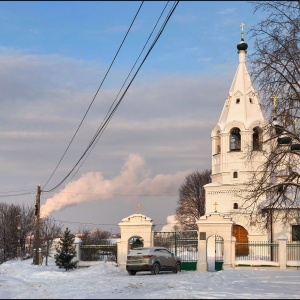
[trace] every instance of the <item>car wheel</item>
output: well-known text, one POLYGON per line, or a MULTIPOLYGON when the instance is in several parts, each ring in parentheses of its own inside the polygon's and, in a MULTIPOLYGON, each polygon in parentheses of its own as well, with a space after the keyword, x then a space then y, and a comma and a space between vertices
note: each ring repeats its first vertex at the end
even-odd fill
POLYGON ((127 274, 132 275, 136 275, 136 271, 131 270, 127 272, 129 273, 127 274))
POLYGON ((151 271, 152 274, 155 275, 159 274, 160 270, 160 265, 158 263, 154 263, 154 264, 151 271))
POLYGON ((181 272, 181 263, 179 262, 177 262, 175 267, 173 271, 175 273, 181 272))

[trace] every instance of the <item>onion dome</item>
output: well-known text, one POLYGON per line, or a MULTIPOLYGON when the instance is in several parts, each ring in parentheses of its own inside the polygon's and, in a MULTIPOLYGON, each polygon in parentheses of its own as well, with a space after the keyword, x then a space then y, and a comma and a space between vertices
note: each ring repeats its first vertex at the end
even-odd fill
POLYGON ((248 47, 247 43, 244 42, 244 39, 241 39, 241 41, 237 46, 237 48, 239 51, 242 50, 246 51, 248 47))

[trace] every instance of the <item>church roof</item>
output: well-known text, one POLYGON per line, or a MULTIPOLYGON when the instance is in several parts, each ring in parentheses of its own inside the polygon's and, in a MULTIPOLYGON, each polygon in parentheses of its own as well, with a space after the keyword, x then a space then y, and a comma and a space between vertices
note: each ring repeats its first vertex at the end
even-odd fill
POLYGON ((221 130, 225 129, 226 125, 231 123, 236 122, 244 124, 246 130, 255 122, 264 123, 264 117, 261 109, 258 95, 255 90, 248 71, 246 64, 246 55, 248 46, 242 38, 241 42, 237 45, 239 58, 239 63, 233 80, 221 114, 219 120, 217 124, 221 130))

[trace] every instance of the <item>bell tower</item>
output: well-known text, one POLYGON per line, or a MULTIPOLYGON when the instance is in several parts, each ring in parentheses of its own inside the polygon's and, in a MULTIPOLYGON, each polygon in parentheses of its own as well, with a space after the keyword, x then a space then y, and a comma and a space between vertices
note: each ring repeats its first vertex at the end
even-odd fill
POLYGON ((238 62, 237 69, 224 104, 218 121, 211 133, 212 149, 212 183, 205 185, 206 197, 206 213, 215 212, 214 203, 218 203, 218 212, 233 214, 237 213, 244 203, 239 194, 244 190, 253 170, 257 169, 264 161, 262 143, 265 120, 261 109, 259 97, 252 83, 246 64, 246 57, 248 45, 244 40, 244 24, 242 23, 241 41, 237 44, 238 62), (255 150, 255 154, 251 160, 246 155, 251 150, 255 150))

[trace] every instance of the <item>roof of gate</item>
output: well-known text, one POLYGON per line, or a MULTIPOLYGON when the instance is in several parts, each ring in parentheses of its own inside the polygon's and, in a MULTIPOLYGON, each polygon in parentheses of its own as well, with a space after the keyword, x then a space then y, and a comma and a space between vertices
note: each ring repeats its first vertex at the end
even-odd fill
POLYGON ((150 218, 144 215, 139 213, 134 213, 136 214, 133 214, 127 217, 122 219, 122 222, 132 222, 136 223, 145 222, 150 223, 148 222, 152 223, 153 220, 150 218))

